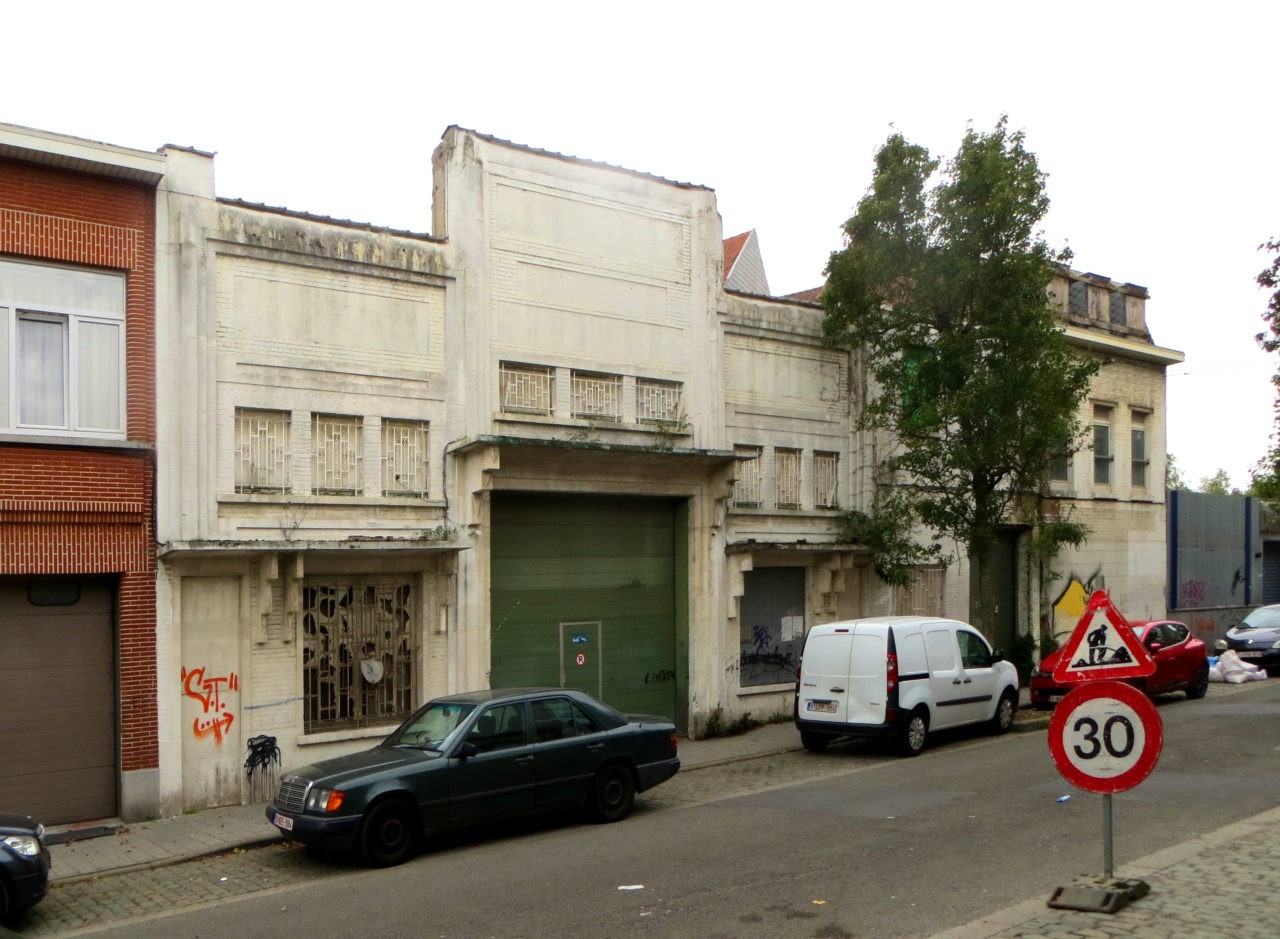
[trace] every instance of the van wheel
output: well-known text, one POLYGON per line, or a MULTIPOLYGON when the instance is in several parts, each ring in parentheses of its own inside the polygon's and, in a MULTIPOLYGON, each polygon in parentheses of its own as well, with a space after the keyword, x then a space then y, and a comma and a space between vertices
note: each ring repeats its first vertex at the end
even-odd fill
POLYGON ((991 722, 991 730, 996 735, 1007 733, 1012 726, 1017 708, 1016 695, 1012 690, 1006 690, 1002 695, 998 703, 991 722))
POLYGON ((819 753, 826 750, 830 742, 830 737, 824 734, 820 734, 801 730, 800 735, 802 744, 807 751, 815 753, 819 753))
POLYGON ((907 756, 916 756, 924 749, 928 731, 928 714, 923 708, 918 708, 910 714, 905 726, 898 736, 898 749, 901 754, 907 756))

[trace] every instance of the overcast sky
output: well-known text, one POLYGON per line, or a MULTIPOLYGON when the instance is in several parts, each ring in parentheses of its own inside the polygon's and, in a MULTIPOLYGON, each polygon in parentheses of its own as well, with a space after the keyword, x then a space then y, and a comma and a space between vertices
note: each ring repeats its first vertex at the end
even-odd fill
POLYGON ((218 195, 421 232, 430 231, 430 155, 447 125, 715 188, 726 236, 756 228, 771 289, 776 295, 816 286, 845 220, 868 185, 874 151, 894 128, 944 158, 953 154, 968 124, 986 131, 1006 112, 1049 177, 1048 241, 1074 250, 1073 267, 1149 288, 1148 325, 1155 343, 1187 354, 1168 379, 1168 445, 1190 483, 1224 468, 1242 488, 1272 433, 1275 359, 1255 346, 1266 298, 1253 279, 1269 260, 1257 246, 1280 231, 1274 2, 1160 3, 868 3, 554 2, 320 4, 313 2, 77 3, 21 4, 6 10, 0 121, 148 150, 172 143, 214 152, 218 195))

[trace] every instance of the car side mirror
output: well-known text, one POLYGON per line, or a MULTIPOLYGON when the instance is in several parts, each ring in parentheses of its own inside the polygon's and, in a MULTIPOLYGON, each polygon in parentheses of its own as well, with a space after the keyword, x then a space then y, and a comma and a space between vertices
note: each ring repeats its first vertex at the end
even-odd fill
POLYGON ((464 759, 476 756, 480 752, 478 746, 474 743, 468 741, 461 744, 455 754, 457 756, 464 759))
POLYGON ((1150 652, 1155 653, 1159 652, 1163 648, 1163 644, 1158 641, 1152 641, 1147 646, 1150 652))
POLYGON ((1003 649, 997 648, 993 650, 991 657, 991 663, 1005 660, 1006 657, 1003 649))

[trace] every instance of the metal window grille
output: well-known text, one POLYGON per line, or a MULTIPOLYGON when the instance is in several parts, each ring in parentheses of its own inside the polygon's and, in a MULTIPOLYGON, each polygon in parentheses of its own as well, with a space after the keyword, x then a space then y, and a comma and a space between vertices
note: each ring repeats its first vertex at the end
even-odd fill
POLYGON ((1087 317, 1089 313, 1088 292, 1088 285, 1079 281, 1072 281, 1069 287, 1068 312, 1071 316, 1087 317))
POLYGON ((734 502, 737 507, 756 507, 760 505, 761 493, 761 475, 760 471, 762 447, 735 446, 734 451, 739 458, 736 468, 736 479, 734 487, 734 502))
POLYGON ((908 584, 894 588, 894 613, 902 615, 944 616, 943 602, 945 582, 945 567, 917 567, 910 572, 908 584))
POLYGON ((288 412, 236 408, 235 416, 235 491, 245 493, 290 493, 290 416, 288 412))
POLYGON ((382 453, 382 491, 384 496, 407 496, 425 498, 429 493, 429 464, 428 460, 429 424, 423 421, 384 420, 381 431, 382 453))
POLYGON ((1114 325, 1127 325, 1127 307, 1126 298, 1124 294, 1118 291, 1112 291, 1109 295, 1109 313, 1110 323, 1114 325))
POLYGON ((671 382, 640 378, 637 382, 637 419, 641 422, 679 422, 682 418, 682 385, 678 382, 671 382))
POLYGON ((362 462, 361 419, 357 417, 315 414, 312 421, 312 454, 313 458, 312 493, 317 494, 340 495, 357 495, 360 491, 360 469, 362 462))
POLYGON ((621 397, 622 381, 621 376, 575 371, 571 375, 572 401, 572 416, 576 418, 616 422, 621 420, 621 397))
POLYGON ((303 644, 304 732, 394 722, 408 715, 414 709, 415 633, 411 584, 386 579, 352 582, 307 582, 304 587, 302 608, 303 644))
POLYGON ((503 412, 548 415, 553 414, 554 390, 554 370, 548 367, 520 365, 505 362, 500 364, 499 372, 500 388, 500 407, 503 412))
POLYGON ((800 507, 801 485, 801 451, 797 450, 777 448, 775 452, 775 472, 776 506, 781 509, 796 509, 800 507))
POLYGON ((838 453, 814 452, 814 506, 822 508, 838 508, 838 453))

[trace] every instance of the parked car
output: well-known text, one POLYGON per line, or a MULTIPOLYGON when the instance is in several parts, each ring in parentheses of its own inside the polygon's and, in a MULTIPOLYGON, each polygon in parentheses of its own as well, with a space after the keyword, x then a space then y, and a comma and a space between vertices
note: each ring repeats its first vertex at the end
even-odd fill
POLYGON ((25 911, 40 901, 47 892, 51 858, 44 841, 44 826, 28 816, 0 813, 0 924, 13 927, 25 911))
POLYGON ((1217 643, 1218 650, 1233 650, 1243 660, 1266 670, 1270 673, 1280 670, 1280 603, 1254 609, 1237 625, 1228 630, 1225 638, 1217 643))
MULTIPOLYGON (((1151 655, 1155 665, 1155 673, 1144 678, 1128 678, 1127 682, 1151 696, 1182 690, 1191 699, 1203 698, 1207 691, 1209 682, 1209 667, 1206 647, 1202 641, 1192 636, 1186 624, 1171 620, 1130 622, 1138 640, 1151 655)), ((1052 677, 1061 655, 1061 646, 1070 639, 1071 631, 1055 635, 1059 648, 1045 656, 1038 667, 1031 672, 1030 695, 1032 706, 1042 710, 1051 709, 1073 686, 1058 684, 1052 677)))
POLYGON ((895 736, 901 753, 914 756, 923 750, 929 731, 984 722, 1001 734, 1010 728, 1018 703, 1017 670, 971 626, 958 621, 916 616, 871 618, 813 626, 806 637, 797 680, 794 716, 805 749, 820 753, 833 741, 846 736, 895 736))
POLYGON ((404 861, 427 833, 501 817, 566 806, 584 806, 598 821, 617 822, 630 813, 635 795, 670 779, 679 769, 675 724, 663 717, 624 715, 584 693, 568 689, 479 690, 430 700, 376 747, 303 767, 283 777, 276 799, 265 809, 268 820, 288 836, 312 846, 345 849, 356 847, 371 866, 388 866, 404 861))

